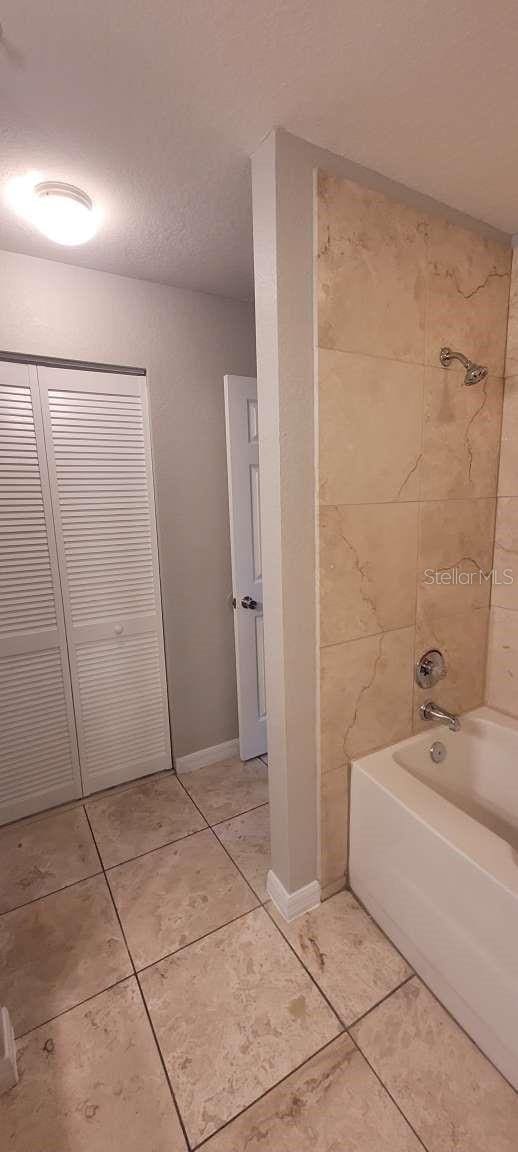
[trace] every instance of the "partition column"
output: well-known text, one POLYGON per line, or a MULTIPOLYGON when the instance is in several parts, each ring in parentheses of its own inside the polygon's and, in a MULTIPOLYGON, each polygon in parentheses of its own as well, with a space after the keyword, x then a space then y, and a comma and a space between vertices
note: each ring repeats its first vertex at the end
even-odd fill
POLYGON ((318 820, 316 684, 317 668, 315 566, 315 461, 313 327, 313 189, 306 159, 292 145, 293 138, 282 132, 272 132, 252 159, 256 322, 257 341, 264 610, 272 851, 268 886, 270 895, 285 916, 292 917, 319 902, 318 865, 318 820))

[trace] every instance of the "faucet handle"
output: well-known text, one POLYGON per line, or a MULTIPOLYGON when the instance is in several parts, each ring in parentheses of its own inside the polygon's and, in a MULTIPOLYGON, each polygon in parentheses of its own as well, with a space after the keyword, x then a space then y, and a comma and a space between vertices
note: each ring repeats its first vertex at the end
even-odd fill
POLYGON ((429 689, 439 682, 445 675, 445 662, 442 653, 436 649, 430 649, 421 656, 418 661, 416 667, 415 678, 418 686, 424 689, 429 689))

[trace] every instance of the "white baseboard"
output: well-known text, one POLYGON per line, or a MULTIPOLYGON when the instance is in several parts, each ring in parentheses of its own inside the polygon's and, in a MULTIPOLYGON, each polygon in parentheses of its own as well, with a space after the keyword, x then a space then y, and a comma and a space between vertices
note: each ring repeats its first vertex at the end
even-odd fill
POLYGON ((3 1007, 0 1010, 0 1094, 10 1089, 16 1085, 18 1081, 18 1076, 16 1058, 16 1049, 13 1029, 7 1008, 3 1007))
POLYGON ((319 906, 321 897, 320 890, 320 884, 316 880, 292 893, 288 893, 276 875, 270 870, 267 877, 267 891, 276 907, 286 921, 290 922, 312 909, 319 906))
POLYGON ((193 753, 175 759, 175 769, 178 774, 185 774, 221 761, 239 756, 239 741, 237 738, 208 748, 202 749, 193 753))

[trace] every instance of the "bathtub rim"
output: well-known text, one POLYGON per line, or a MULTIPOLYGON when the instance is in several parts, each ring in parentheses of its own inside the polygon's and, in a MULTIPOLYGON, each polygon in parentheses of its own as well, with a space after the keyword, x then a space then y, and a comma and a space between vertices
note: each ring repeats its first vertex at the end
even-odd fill
MULTIPOLYGON (((509 843, 448 799, 438 793, 428 784, 417 777, 395 760, 393 751, 422 744, 425 730, 408 738, 351 761, 351 774, 361 772, 372 778, 385 793, 395 797, 411 816, 430 828, 448 844, 452 845, 478 868, 493 879, 518 900, 518 862, 509 843)), ((518 745, 518 720, 485 706, 464 714, 463 721, 477 720, 489 726, 510 729, 516 733, 518 745)), ((432 725, 429 733, 440 731, 438 726, 432 725)), ((352 834, 353 813, 351 809, 350 819, 352 834)))

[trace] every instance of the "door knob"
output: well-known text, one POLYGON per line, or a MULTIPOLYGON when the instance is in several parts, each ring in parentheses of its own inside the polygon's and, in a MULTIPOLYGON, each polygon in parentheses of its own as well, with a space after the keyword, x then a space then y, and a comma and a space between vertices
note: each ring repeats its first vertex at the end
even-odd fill
POLYGON ((256 600, 249 596, 244 596, 241 601, 241 606, 246 609, 255 610, 258 606, 256 600))

